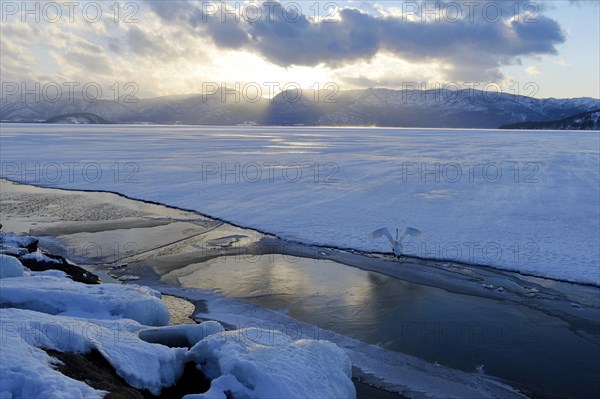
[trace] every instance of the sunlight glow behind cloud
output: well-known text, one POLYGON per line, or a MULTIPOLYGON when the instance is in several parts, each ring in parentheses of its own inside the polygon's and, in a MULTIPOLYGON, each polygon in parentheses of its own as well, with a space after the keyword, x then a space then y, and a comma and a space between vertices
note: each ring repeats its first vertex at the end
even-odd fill
MULTIPOLYGON (((440 2, 444 7, 434 9, 434 2, 380 2, 365 6, 358 2, 337 2, 337 8, 327 8, 325 3, 305 3, 290 14, 299 3, 281 2, 229 2, 226 8, 222 2, 181 1, 122 2, 117 12, 112 4, 89 1, 78 2, 71 20, 65 16, 58 22, 48 22, 49 15, 40 10, 39 23, 29 14, 23 23, 21 9, 14 13, 3 1, 0 42, 2 54, 0 65, 3 82, 83 82, 94 81, 107 86, 115 82, 137 82, 141 97, 201 92, 203 82, 222 82, 232 86, 236 83, 296 82, 304 88, 335 81, 341 89, 376 87, 401 88, 405 82, 491 82, 503 83, 516 78, 509 68, 528 60, 544 60, 562 71, 573 62, 562 55, 560 49, 570 41, 585 42, 585 38, 567 36, 560 19, 550 16, 546 3, 530 9, 531 2, 480 1, 481 9, 469 9, 469 2, 460 3, 461 9, 451 7, 457 2, 440 2), (88 4, 101 7, 101 19, 91 24, 81 12, 88 4)), ((539 77, 541 68, 532 66, 524 69, 523 79, 539 77)), ((578 79, 582 95, 591 95, 588 84, 578 79)), ((578 8, 582 16, 590 11, 580 4, 578 8)), ((599 67, 592 62, 590 71, 599 67)), ((573 7, 566 3, 560 7, 573 7)))

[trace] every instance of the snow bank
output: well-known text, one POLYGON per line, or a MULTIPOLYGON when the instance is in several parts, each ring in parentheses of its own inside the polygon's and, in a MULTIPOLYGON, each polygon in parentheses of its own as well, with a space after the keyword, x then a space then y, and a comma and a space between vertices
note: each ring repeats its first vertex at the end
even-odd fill
POLYGON ((0 244, 0 254, 3 254, 15 256, 21 256, 27 254, 29 251, 25 248, 3 245, 0 244))
POLYGON ((58 361, 49 356, 42 350, 31 346, 18 339, 9 339, 3 348, 0 360, 0 369, 1 375, 0 396, 3 399, 21 398, 36 399, 58 398, 73 399, 92 399, 104 397, 104 391, 95 390, 84 383, 67 377, 51 367, 58 361))
POLYGON ((32 260, 38 262, 49 263, 58 264, 62 263, 60 261, 49 257, 45 255, 39 249, 34 252, 29 253, 23 256, 22 255, 22 259, 27 260, 32 260))
POLYGON ((161 300, 158 292, 148 288, 134 285, 107 284, 89 285, 76 282, 69 279, 45 275, 37 275, 29 277, 12 278, 10 284, 2 283, 0 291, 0 306, 28 309, 55 315, 64 315, 94 319, 109 319, 124 318, 131 319, 148 326, 158 326, 167 325, 169 321, 169 313, 167 308, 161 300))
POLYGON ((61 316, 54 316, 30 310, 14 309, 1 309, 0 320, 2 335, 2 352, 0 371, 2 397, 38 397, 49 398, 99 397, 100 393, 51 369, 51 361, 46 354, 37 348, 41 347, 65 352, 86 353, 93 349, 98 350, 123 378, 133 387, 150 390, 153 394, 158 394, 162 387, 173 385, 183 372, 183 359, 186 349, 174 349, 140 340, 136 333, 142 326, 131 320, 104 321, 61 316), (50 380, 51 390, 47 387, 50 380))
POLYGON ((1 399, 10 398, 29 398, 33 399, 62 398, 100 398, 104 396, 104 392, 93 389, 84 383, 70 378, 55 370, 51 367, 58 362, 43 351, 30 344, 20 336, 17 330, 17 321, 23 316, 36 313, 10 309, 1 309, 0 318, 2 338, 2 349, 0 359, 0 395, 1 399))
POLYGON ((295 341, 281 332, 256 329, 246 329, 228 332, 217 322, 210 321, 197 325, 185 325, 148 328, 168 324, 169 314, 158 292, 148 288, 131 285, 109 284, 89 285, 72 281, 65 273, 54 270, 24 274, 22 264, 16 259, 2 254, 2 274, 20 270, 20 277, 0 279, 0 398, 101 398, 105 393, 64 375, 53 368, 58 361, 47 355, 41 348, 63 352, 86 353, 96 349, 129 385, 139 389, 147 389, 157 396, 164 387, 174 385, 181 376, 187 361, 194 361, 208 378, 215 378, 208 393, 189 397, 225 397, 225 391, 231 391, 237 398, 306 397, 327 397, 354 398, 355 392, 351 379, 351 364, 344 352, 333 343, 307 340, 295 341))
POLYGON ((25 269, 19 260, 15 257, 2 254, 0 254, 0 279, 15 277, 23 277, 25 269))
POLYGON ((27 235, 18 235, 13 233, 7 232, 0 232, 0 247, 5 248, 28 248, 34 250, 37 248, 38 240, 34 237, 27 235))
POLYGON ((357 397, 351 378, 351 363, 344 351, 332 343, 324 341, 304 340, 293 341, 290 337, 278 331, 255 328, 246 328, 212 335, 197 343, 186 355, 186 360, 193 360, 208 378, 213 379, 210 390, 202 395, 187 395, 185 399, 226 398, 225 391, 230 391, 234 398, 304 398, 311 397, 352 398, 357 397))
POLYGON ((31 277, 32 276, 48 276, 57 278, 62 279, 70 279, 69 275, 63 271, 59 270, 51 269, 48 270, 40 271, 36 271, 30 272, 31 277))

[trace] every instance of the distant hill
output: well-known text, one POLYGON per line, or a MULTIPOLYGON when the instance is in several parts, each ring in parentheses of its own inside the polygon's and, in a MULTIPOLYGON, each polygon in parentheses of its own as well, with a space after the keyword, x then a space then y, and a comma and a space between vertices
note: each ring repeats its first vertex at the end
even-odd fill
POLYGON ((563 117, 600 108, 600 100, 591 98, 561 99, 539 99, 505 93, 491 94, 483 91, 475 90, 463 90, 440 92, 435 90, 419 91, 410 91, 379 89, 343 91, 334 94, 322 91, 317 94, 306 92, 298 102, 285 101, 286 93, 282 93, 275 97, 266 114, 265 125, 279 125, 300 124, 314 126, 371 126, 394 127, 439 128, 489 128, 494 129, 503 124, 533 120, 540 121, 563 117), (329 95, 334 102, 323 101, 329 95))
POLYGON ((32 122, 73 123, 103 123, 107 120, 116 123, 149 123, 203 125, 271 125, 412 127, 431 128, 496 128, 502 125, 534 121, 549 121, 600 109, 600 100, 591 98, 557 99, 539 99, 505 93, 491 93, 475 90, 459 90, 442 93, 435 91, 372 89, 341 91, 302 91, 301 96, 293 90, 280 93, 272 99, 257 97, 248 100, 239 92, 227 89, 210 95, 194 94, 142 99, 136 102, 124 102, 105 100, 90 102, 82 99, 45 102, 1 101, 0 106, 0 120, 4 122, 32 122), (93 117, 82 117, 78 114, 93 114, 93 117))
POLYGON ((600 109, 582 113, 558 120, 533 122, 526 122, 504 125, 499 128, 504 129, 532 129, 547 130, 600 130, 600 109))
POLYGON ((55 116, 48 119, 43 123, 56 124, 110 124, 111 122, 97 115, 90 113, 72 113, 68 114, 64 114, 55 116))

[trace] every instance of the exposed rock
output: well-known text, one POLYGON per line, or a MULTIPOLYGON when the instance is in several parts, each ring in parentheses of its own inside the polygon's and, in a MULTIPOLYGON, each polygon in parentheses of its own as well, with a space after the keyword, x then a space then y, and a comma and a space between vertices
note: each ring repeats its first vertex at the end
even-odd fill
POLYGON ((31 254, 25 255, 19 258, 24 266, 28 267, 30 270, 35 271, 58 270, 65 272, 72 280, 87 284, 97 284, 101 283, 101 279, 96 275, 74 264, 70 263, 64 258, 60 256, 45 254, 38 252, 33 254, 42 254, 42 256, 31 256, 31 254))
POLYGON ((18 235, 7 232, 0 232, 0 253, 12 256, 18 259, 26 267, 33 271, 38 271, 57 270, 65 272, 70 278, 76 281, 88 284, 99 284, 101 281, 98 276, 74 264, 69 262, 63 257, 44 253, 38 247, 39 242, 37 238, 26 235, 18 235))

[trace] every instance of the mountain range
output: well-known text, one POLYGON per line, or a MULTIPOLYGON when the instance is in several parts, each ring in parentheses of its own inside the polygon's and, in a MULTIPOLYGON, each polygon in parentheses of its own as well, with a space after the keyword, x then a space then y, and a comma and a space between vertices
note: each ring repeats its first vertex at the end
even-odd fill
POLYGON ((338 91, 283 91, 272 99, 260 98, 245 99, 242 92, 228 91, 220 90, 210 95, 196 94, 140 99, 135 102, 105 100, 91 101, 85 99, 63 100, 52 102, 3 99, 0 103, 0 122, 44 122, 54 117, 75 114, 95 114, 101 122, 218 125, 237 125, 241 124, 264 125, 349 126, 415 127, 430 128, 497 128, 504 125, 527 122, 553 121, 600 109, 600 99, 587 98, 559 99, 541 99, 505 93, 492 93, 476 90, 439 91, 433 90, 426 91, 377 89, 338 91))
POLYGON ((499 127, 502 129, 525 129, 548 130, 600 130, 600 109, 589 112, 582 113, 558 120, 535 122, 524 122, 506 125, 499 127))

